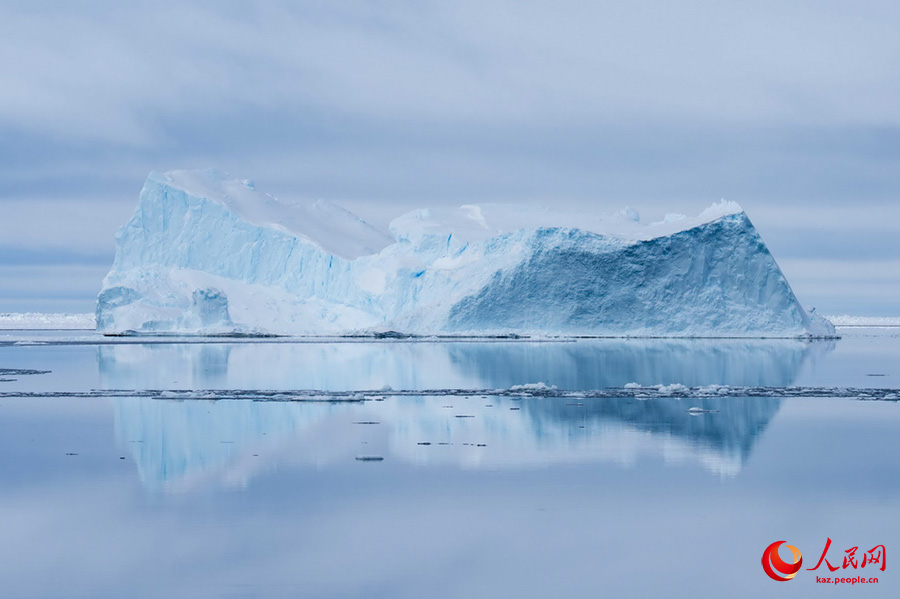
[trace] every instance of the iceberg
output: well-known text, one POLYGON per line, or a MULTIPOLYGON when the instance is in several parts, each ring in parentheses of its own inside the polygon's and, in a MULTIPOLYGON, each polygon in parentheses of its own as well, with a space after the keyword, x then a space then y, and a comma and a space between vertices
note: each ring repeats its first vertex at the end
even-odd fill
POLYGON ((280 200, 257 190, 250 180, 235 180, 216 170, 150 173, 133 216, 116 235, 116 256, 96 303, 97 328, 105 334, 199 334, 370 335, 380 333, 419 335, 514 335, 716 337, 834 337, 832 323, 803 309, 747 215, 733 202, 719 202, 694 218, 671 214, 659 223, 644 224, 630 208, 613 215, 563 214, 546 209, 470 204, 456 209, 418 209, 392 220, 388 231, 380 231, 345 209, 321 200, 312 204, 280 200))

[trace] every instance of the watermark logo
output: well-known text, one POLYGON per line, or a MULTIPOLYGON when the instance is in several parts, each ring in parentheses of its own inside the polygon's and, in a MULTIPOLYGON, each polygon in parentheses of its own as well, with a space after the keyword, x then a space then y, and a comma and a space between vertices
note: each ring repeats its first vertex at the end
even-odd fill
MULTIPOLYGON (((860 565, 856 553, 859 547, 856 546, 843 552, 848 555, 843 556, 843 563, 841 567, 844 569, 851 567, 855 570, 858 566, 864 568, 867 564, 872 565, 880 565, 880 570, 885 572, 886 564, 886 549, 884 545, 879 545, 864 553, 860 565)), ((824 562, 830 571, 834 572, 840 567, 834 566, 825 558, 833 541, 828 537, 825 547, 819 560, 814 568, 808 568, 808 570, 816 570, 824 562)))
POLYGON ((762 566, 767 575, 774 580, 779 581, 787 581, 793 579, 802 566, 802 554, 797 548, 791 545, 785 545, 791 551, 793 562, 789 564, 780 558, 779 551, 779 547, 786 541, 778 541, 769 545, 765 550, 762 556, 762 566))
MULTIPOLYGON (((795 547, 791 545, 786 545, 785 541, 778 541, 769 545, 763 553, 762 560, 763 569, 770 578, 776 581, 783 582, 793 579, 802 567, 803 560, 801 552, 795 547), (779 548, 784 544, 792 554, 792 563, 784 562, 779 553, 779 548)), ((832 565, 827 557, 832 541, 828 538, 817 564, 806 570, 814 571, 824 564, 831 573, 841 569, 863 569, 867 566, 877 568, 883 573, 886 569, 886 549, 884 545, 878 545, 863 553, 861 559, 857 554, 860 546, 856 546, 844 551, 843 560, 836 563, 841 565, 832 565)), ((868 577, 861 574, 857 576, 849 576, 827 577, 816 576, 816 583, 835 584, 846 584, 879 583, 879 577, 868 577)))

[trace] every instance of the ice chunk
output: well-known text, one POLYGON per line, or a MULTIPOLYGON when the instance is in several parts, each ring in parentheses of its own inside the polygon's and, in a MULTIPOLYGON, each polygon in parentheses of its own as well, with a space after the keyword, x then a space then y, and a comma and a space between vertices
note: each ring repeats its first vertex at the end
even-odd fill
POLYGON ((900 327, 900 317, 872 317, 862 316, 838 315, 836 316, 829 316, 826 318, 837 326, 870 327, 900 327))
POLYGON ((545 392, 558 390, 556 386, 549 386, 543 382, 539 382, 537 383, 533 383, 513 385, 508 390, 512 392, 530 391, 545 392))
POLYGON ((78 329, 92 329, 96 328, 95 315, 90 313, 0 313, 0 330, 16 329, 31 330, 46 329, 69 330, 78 329))
POLYGON ((678 383, 675 383, 667 385, 657 385, 656 388, 658 393, 664 395, 680 394, 681 395, 686 394, 690 392, 690 388, 682 384, 678 383))
POLYGON ((392 239, 336 205, 320 202, 309 205, 277 200, 246 181, 234 180, 217 171, 177 171, 149 176, 132 219, 118 232, 116 258, 96 304, 98 328, 105 333, 138 332, 219 333, 228 331, 291 334, 401 333, 406 334, 549 334, 558 335, 786 337, 834 335, 830 323, 805 312, 747 216, 736 203, 720 202, 694 218, 674 218, 644 226, 630 210, 616 215, 580 214, 491 204, 413 211, 391 222, 392 239))

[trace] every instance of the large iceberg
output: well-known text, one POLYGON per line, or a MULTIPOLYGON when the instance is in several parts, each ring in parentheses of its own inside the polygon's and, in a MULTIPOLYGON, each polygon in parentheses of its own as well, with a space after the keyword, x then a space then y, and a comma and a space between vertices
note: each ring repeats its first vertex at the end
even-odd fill
POLYGON ((308 204, 282 201, 256 190, 251 181, 231 179, 217 170, 152 173, 146 181, 133 217, 117 234, 116 258, 97 301, 97 327, 105 334, 261 334, 340 335, 397 331, 405 334, 762 337, 833 336, 831 323, 804 310, 747 215, 734 202, 717 203, 694 219, 672 214, 659 223, 642 224, 631 209, 610 216, 562 214, 545 209, 489 205, 409 212, 392 221, 389 232, 381 232, 344 209, 324 201, 308 204))

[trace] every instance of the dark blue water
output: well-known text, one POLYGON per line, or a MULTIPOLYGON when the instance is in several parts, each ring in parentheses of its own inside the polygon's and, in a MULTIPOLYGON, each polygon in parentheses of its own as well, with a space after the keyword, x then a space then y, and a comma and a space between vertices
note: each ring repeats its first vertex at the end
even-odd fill
POLYGON ((895 597, 900 589, 889 555, 886 569, 842 570, 826 576, 879 576, 878 585, 818 585, 813 567, 830 537, 829 561, 840 566, 845 549, 885 545, 890 555, 900 547, 900 405, 879 391, 868 398, 664 396, 582 399, 489 391, 537 382, 571 391, 641 384, 727 385, 744 388, 805 386, 892 389, 900 387, 900 330, 856 330, 837 342, 812 344, 789 341, 590 341, 571 343, 487 343, 0 345, 0 368, 52 370, 47 374, 3 374, 0 383, 0 597, 741 597, 830 595, 895 597), (213 399, 163 399, 130 395, 71 397, 65 393, 93 389, 270 389, 367 390, 358 401, 287 402, 213 399), (790 582, 774 582, 765 575, 759 562, 766 545, 783 539, 803 552, 804 569, 790 582), (391 393, 453 388, 453 395, 391 393))

